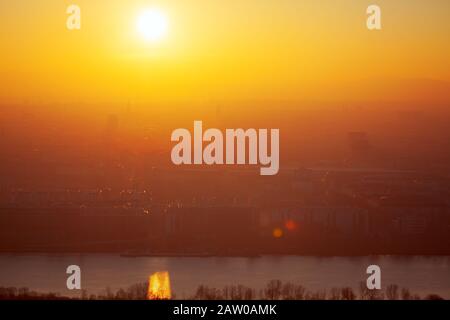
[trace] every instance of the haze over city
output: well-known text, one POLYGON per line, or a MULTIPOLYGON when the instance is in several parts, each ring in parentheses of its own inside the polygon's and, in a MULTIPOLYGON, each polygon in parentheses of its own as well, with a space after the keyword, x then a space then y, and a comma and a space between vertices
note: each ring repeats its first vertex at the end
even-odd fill
MULTIPOLYGON (((64 255, 64 263, 80 253, 98 273, 115 264, 103 282, 92 279, 87 286, 94 291, 121 273, 123 259, 145 258, 152 270, 142 270, 141 265, 132 263, 122 269, 135 283, 147 281, 149 274, 159 271, 175 274, 171 281, 180 296, 195 297, 194 288, 203 284, 185 281, 194 266, 204 271, 206 284, 227 288, 220 275, 225 271, 210 263, 222 258, 229 274, 242 270, 237 281, 247 281, 255 258, 259 277, 244 284, 259 290, 279 274, 283 281, 306 281, 319 291, 331 289, 328 282, 311 280, 321 261, 314 257, 342 257, 329 263, 348 271, 328 280, 335 286, 355 287, 354 275, 375 257, 391 268, 403 286, 414 289, 423 296, 432 292, 450 299, 450 284, 441 271, 448 270, 450 250, 450 43, 448 39, 450 4, 449 0, 376 1, 382 12, 382 29, 369 31, 366 25, 368 1, 349 0, 337 1, 289 0, 265 1, 190 1, 172 0, 160 1, 76 0, 82 23, 71 31, 65 2, 51 0, 0 2, 0 196, 0 259, 6 269, 27 275, 28 254, 44 254, 40 259, 28 258, 34 266, 46 261, 56 270, 63 261, 52 261, 51 255, 64 255), (261 176, 259 164, 178 165, 171 160, 172 132, 179 128, 193 129, 194 121, 202 121, 203 129, 274 129, 279 135, 279 152, 272 176, 261 176), (182 258, 195 259, 186 269, 178 267, 182 258), (414 277, 397 276, 408 265, 414 277), (276 255, 288 259, 275 263, 266 255, 276 255), (299 276, 295 271, 303 266, 312 266, 299 276), (395 259, 407 255, 411 260, 395 259), (436 276, 427 283, 429 273, 436 276)), ((0 287, 40 286, 16 274, 0 276, 0 287)), ((60 278, 49 276, 43 289, 61 291, 60 278)), ((208 296, 206 287, 196 297, 208 296)), ((118 291, 124 283, 112 283, 118 291)), ((142 297, 139 285, 133 292, 142 297)))

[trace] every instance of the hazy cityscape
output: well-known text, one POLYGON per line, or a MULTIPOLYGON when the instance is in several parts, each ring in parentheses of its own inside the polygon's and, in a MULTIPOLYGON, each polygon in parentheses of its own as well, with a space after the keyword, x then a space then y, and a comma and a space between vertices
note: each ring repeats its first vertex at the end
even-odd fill
MULTIPOLYGON (((90 132, 98 132, 98 136, 82 140, 73 136, 76 126, 86 126, 69 118, 49 125, 40 123, 39 117, 24 114, 14 130, 23 126, 28 131, 9 131, 7 120, 1 124, 3 157, 0 216, 0 251, 5 252, 114 252, 125 255, 250 256, 274 254, 358 255, 377 254, 411 254, 444 255, 450 253, 450 217, 449 204, 450 180, 447 160, 448 136, 410 130, 421 125, 414 113, 391 112, 396 117, 391 125, 406 141, 402 143, 389 136, 383 137, 372 116, 387 118, 390 113, 352 108, 347 111, 347 116, 331 111, 328 117, 334 117, 334 137, 324 130, 322 139, 301 141, 298 148, 285 133, 282 137, 283 157, 279 174, 270 178, 258 176, 257 169, 249 166, 220 166, 178 167, 170 163, 169 149, 164 145, 164 133, 157 128, 130 132, 139 120, 129 104, 122 115, 104 116, 90 132), (344 131, 339 127, 350 127, 348 118, 371 119, 373 126, 364 131, 344 131), (63 125, 68 128, 55 136, 51 131, 63 125), (324 149, 339 150, 330 155, 322 154, 324 149), (404 150, 407 144, 415 144, 416 148, 404 150), (387 152, 392 144, 400 150, 387 152), (439 146, 443 146, 442 152, 433 151, 439 146), (310 150, 305 157, 303 150, 310 150)), ((213 113, 211 123, 227 122, 226 110, 217 108, 213 113)), ((436 114, 424 115, 436 119, 435 131, 446 130, 447 121, 439 120, 436 114)), ((302 128, 304 137, 316 135, 314 127, 302 128)), ((309 114, 305 112, 297 116, 300 122, 309 114)), ((321 121, 312 114, 308 117, 314 121, 321 121)), ((387 135, 386 125, 381 132, 387 135)), ((295 130, 287 127, 284 132, 295 130)))
MULTIPOLYGON (((0 300, 260 300, 265 309, 279 304, 262 300, 450 300, 450 90, 450 0, 343 1, 287 0, 206 1, 80 0, 67 3, 51 0, 0 1, 0 257, 0 300)), ((185 302, 167 301, 142 313, 162 319, 157 309, 167 316, 219 316, 205 305, 196 306, 202 313, 192 313, 185 302)), ((360 304, 359 315, 383 310, 360 304)), ((309 303, 316 316, 328 309, 309 303)), ((80 309, 71 305, 56 315, 80 309)), ((301 316, 304 309, 295 304, 295 314, 301 316)), ((13 306, 14 312, 22 310, 37 310, 13 306)), ((118 315, 117 308, 102 307, 118 315)), ((250 303, 242 304, 251 314, 250 303)))

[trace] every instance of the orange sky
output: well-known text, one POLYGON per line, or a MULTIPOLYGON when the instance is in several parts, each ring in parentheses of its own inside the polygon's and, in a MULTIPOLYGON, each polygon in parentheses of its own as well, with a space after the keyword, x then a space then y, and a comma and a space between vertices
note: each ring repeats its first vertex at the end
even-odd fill
MULTIPOLYGON (((447 38, 450 27, 450 2, 446 0, 416 0, 376 1, 382 8, 382 31, 369 31, 366 27, 366 8, 375 1, 261 0, 193 1, 176 0, 156 1, 80 0, 72 1, 81 7, 82 28, 78 31, 66 30, 66 9, 70 2, 54 0, 29 1, 18 0, 0 4, 0 61, 1 85, 0 98, 4 101, 60 101, 73 102, 78 100, 105 101, 184 99, 210 100, 269 99, 301 100, 306 99, 383 99, 404 100, 413 99, 422 79, 450 82, 450 43, 447 38), (154 5, 165 13, 169 21, 169 34, 162 41, 151 44, 145 42, 136 32, 136 20, 141 11, 154 5), (410 86, 402 88, 405 80, 410 86)), ((425 99, 441 99, 431 91, 424 90, 425 99)))

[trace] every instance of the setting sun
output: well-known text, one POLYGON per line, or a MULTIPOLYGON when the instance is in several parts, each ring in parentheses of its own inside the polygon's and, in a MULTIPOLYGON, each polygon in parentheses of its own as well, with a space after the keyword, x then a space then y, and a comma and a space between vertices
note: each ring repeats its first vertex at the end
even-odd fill
POLYGON ((137 29, 139 33, 145 40, 153 42, 158 41, 165 37, 168 31, 168 21, 166 15, 161 11, 157 9, 148 9, 141 12, 138 18, 137 23, 137 29))

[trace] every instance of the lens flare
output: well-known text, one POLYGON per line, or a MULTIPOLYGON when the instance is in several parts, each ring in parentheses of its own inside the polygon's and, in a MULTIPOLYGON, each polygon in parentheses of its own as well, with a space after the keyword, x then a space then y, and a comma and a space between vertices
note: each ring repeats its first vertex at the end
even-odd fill
POLYGON ((287 220, 285 223, 285 228, 289 231, 293 231, 297 229, 298 227, 297 223, 293 220, 287 220))
POLYGON ((282 229, 278 228, 275 228, 273 231, 273 237, 276 238, 281 238, 283 236, 283 232, 282 229))

